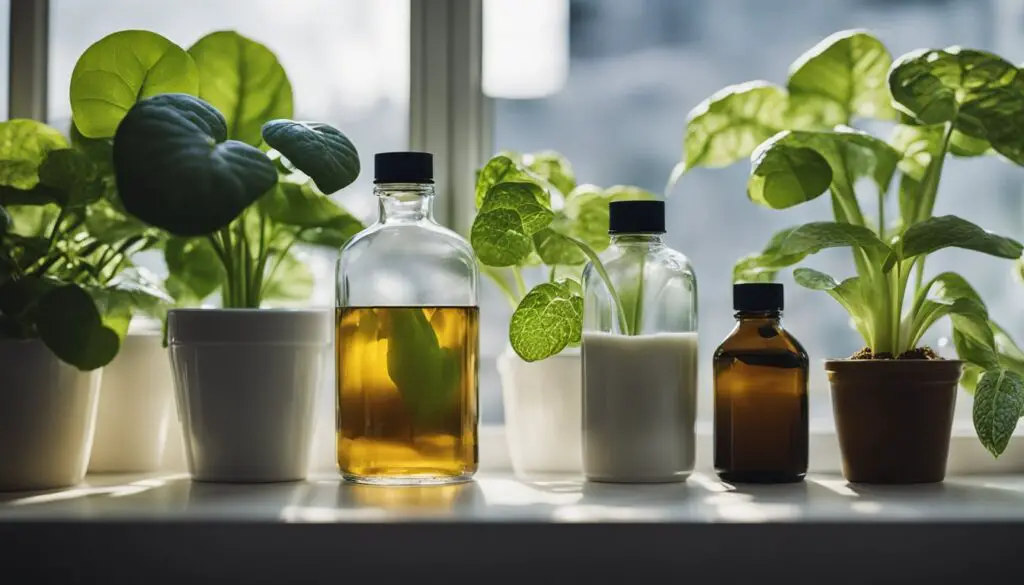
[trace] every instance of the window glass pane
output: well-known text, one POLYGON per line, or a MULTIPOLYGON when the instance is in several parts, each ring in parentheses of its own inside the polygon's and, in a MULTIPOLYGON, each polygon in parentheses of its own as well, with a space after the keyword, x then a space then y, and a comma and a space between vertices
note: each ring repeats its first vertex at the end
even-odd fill
MULTIPOLYGON (((858 27, 876 32, 896 56, 913 49, 957 44, 993 50, 1015 63, 1024 60, 1024 9, 1020 3, 1003 0, 847 0, 839 3, 808 0, 573 0, 568 4, 569 69, 561 91, 538 99, 498 99, 496 106, 495 148, 525 151, 553 148, 569 156, 581 181, 607 185, 618 183, 636 184, 661 194, 673 165, 679 160, 688 110, 725 85, 760 78, 784 84, 789 65, 797 56, 833 31, 858 27)), ((760 249, 776 230, 813 220, 829 220, 831 213, 827 197, 782 213, 758 207, 746 200, 745 185, 750 163, 742 162, 723 170, 697 170, 685 176, 668 201, 669 244, 691 257, 700 283, 701 386, 700 413, 708 421, 711 413, 711 354, 733 325, 731 302, 731 270, 735 259, 760 249)), ((999 233, 1020 236, 1024 227, 1021 210, 1023 170, 995 158, 948 161, 935 214, 956 213, 999 233)), ((821 362, 824 358, 850 356, 861 344, 844 311, 826 295, 797 287, 784 273, 787 295, 786 325, 812 354, 812 415, 815 423, 831 424, 831 403, 821 362)), ((1024 336, 1024 285, 1013 279, 1010 262, 974 253, 945 251, 930 259, 926 271, 958 270, 984 295, 994 316, 1019 339, 1024 336)), ((496 314, 484 322, 484 352, 499 352, 506 344, 507 311, 503 299, 491 287, 483 310, 496 314)), ((816 255, 808 264, 838 277, 851 276, 854 269, 847 250, 816 255)), ((946 325, 936 327, 924 341, 948 354, 946 325)), ((970 406, 967 399, 958 408, 958 417, 969 424, 970 406)))
MULTIPOLYGON (((293 0, 285 3, 278 0, 178 0, 168 3, 127 0, 51 0, 50 68, 49 75, 49 120, 64 131, 70 123, 69 86, 71 73, 79 56, 89 45, 112 32, 133 28, 155 31, 186 49, 203 35, 220 30, 234 30, 268 46, 278 56, 293 86, 296 119, 329 122, 345 132, 361 153, 362 171, 358 181, 334 197, 358 217, 371 221, 376 218, 376 202, 372 196, 372 153, 408 147, 409 47, 409 0, 293 0)), ((318 281, 312 303, 325 306, 333 304, 333 254, 311 254, 318 281)))
POLYGON ((6 116, 5 119, 9 117, 8 107, 9 107, 8 85, 9 79, 9 34, 10 0, 0 0, 0 111, 6 116))

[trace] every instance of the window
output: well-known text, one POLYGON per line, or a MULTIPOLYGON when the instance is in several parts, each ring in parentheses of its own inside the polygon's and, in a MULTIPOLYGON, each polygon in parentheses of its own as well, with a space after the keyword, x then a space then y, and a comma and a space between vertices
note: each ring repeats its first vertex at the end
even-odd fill
MULTIPOLYGON (((494 148, 528 152, 552 147, 568 156, 580 180, 605 185, 627 182, 661 194, 673 166, 679 159, 688 110, 722 86, 754 79, 783 82, 789 65, 798 55, 832 32, 858 26, 879 34, 895 56, 919 47, 958 44, 993 50, 1017 63, 1024 59, 1024 42, 1020 34, 1024 11, 1018 2, 955 0, 943 2, 818 2, 811 0, 639 0, 567 0, 568 69, 560 88, 534 99, 497 99, 494 108, 494 148)), ((728 169, 695 171, 686 175, 668 199, 669 244, 691 257, 700 282, 700 417, 711 420, 711 353, 733 326, 730 294, 731 268, 737 257, 759 250, 778 229, 831 216, 827 198, 780 213, 749 204, 744 193, 749 164, 739 163, 728 169)), ((957 213, 999 233, 1020 234, 1023 230, 1021 169, 993 159, 948 162, 936 214, 957 213)), ((786 325, 812 352, 811 426, 832 425, 830 396, 821 361, 827 357, 848 356, 859 348, 859 336, 850 328, 845 312, 827 295, 803 289, 784 276, 787 293, 786 325)), ((1013 280, 1010 262, 970 253, 951 251, 937 254, 927 267, 929 273, 956 269, 979 289, 994 314, 1019 340, 1024 334, 1020 300, 1024 285, 1013 280)), ((484 301, 483 353, 501 352, 506 344, 507 302, 490 289, 484 301)), ((848 251, 823 252, 808 264, 838 277, 853 274, 848 251)), ((947 334, 938 326, 925 341, 949 354, 947 334)), ((970 428, 970 398, 962 392, 957 418, 970 428)), ((556 12, 559 1, 540 6, 524 5, 547 13, 530 15, 542 22, 556 12)), ((509 42, 533 43, 523 34, 509 42)), ((491 393, 496 381, 480 387, 491 393)), ((484 414, 500 420, 495 410, 484 414)), ((484 399, 485 409, 495 403, 484 399)))

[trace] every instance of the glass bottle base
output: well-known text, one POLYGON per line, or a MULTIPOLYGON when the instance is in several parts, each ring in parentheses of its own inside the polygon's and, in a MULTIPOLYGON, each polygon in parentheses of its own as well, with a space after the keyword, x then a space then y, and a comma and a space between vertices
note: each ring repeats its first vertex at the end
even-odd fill
POLYGON ((388 486, 432 486, 458 484, 473 481, 474 472, 466 472, 456 475, 425 472, 420 472, 405 474, 397 473, 362 475, 342 471, 341 475, 344 480, 349 482, 367 485, 388 486))
POLYGON ((804 481, 806 473, 800 473, 769 471, 717 471, 718 478, 723 481, 731 483, 779 484, 782 483, 796 483, 804 481))

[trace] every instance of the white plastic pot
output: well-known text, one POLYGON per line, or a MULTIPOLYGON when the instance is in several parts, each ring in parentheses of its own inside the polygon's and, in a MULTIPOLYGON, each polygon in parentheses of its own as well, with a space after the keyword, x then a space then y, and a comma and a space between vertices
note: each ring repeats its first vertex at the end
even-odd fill
POLYGON ((581 356, 578 350, 568 350, 542 361, 526 363, 508 346, 504 353, 498 357, 497 365, 502 387, 507 445, 514 472, 520 476, 552 474, 582 474, 581 426, 582 394, 581 356))
POLYGON ((331 312, 318 310, 176 309, 168 314, 168 332, 177 406, 183 432, 188 469, 194 480, 247 483, 303 480, 307 475, 314 427, 313 418, 315 398, 332 335, 331 312))
POLYGON ((0 340, 0 491, 38 490, 64 488, 78 484, 84 479, 93 438, 101 380, 101 370, 84 372, 62 362, 39 340, 0 340))
POLYGON ((160 469, 167 442, 169 428, 174 420, 174 401, 173 384, 167 350, 163 347, 161 330, 157 329, 129 332, 116 358, 104 370, 95 438, 89 465, 89 472, 112 473, 148 472, 160 469))

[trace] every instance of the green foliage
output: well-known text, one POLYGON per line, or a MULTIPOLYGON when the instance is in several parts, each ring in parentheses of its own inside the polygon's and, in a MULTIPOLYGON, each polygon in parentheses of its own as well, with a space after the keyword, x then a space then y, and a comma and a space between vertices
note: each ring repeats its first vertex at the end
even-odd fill
MULTIPOLYGON (((20 190, 31 190, 40 183, 39 175, 40 169, 49 152, 68 147, 68 141, 57 131, 36 120, 14 119, 3 123, 0 127, 0 185, 20 190)), ((7 199, 1 202, 9 204, 18 202, 7 199)))
POLYGON ((327 124, 297 122, 286 120, 272 120, 263 126, 263 137, 267 144, 281 153, 293 165, 312 179, 323 194, 331 194, 344 188, 356 180, 360 171, 360 161, 355 147, 343 133, 327 124))
POLYGON ((808 268, 797 268, 792 275, 799 285, 826 292, 844 307, 872 352, 899 355, 915 347, 929 328, 948 316, 959 358, 967 362, 965 385, 976 392, 975 425, 982 443, 998 456, 1024 411, 1024 354, 990 319, 982 298, 961 276, 947 272, 922 282, 927 255, 952 247, 1018 260, 1024 249, 1018 241, 991 233, 967 220, 953 216, 934 216, 933 211, 946 155, 979 157, 994 151, 1024 166, 1024 81, 1014 65, 991 53, 959 48, 917 51, 893 61, 882 43, 862 30, 834 34, 796 60, 791 68, 786 91, 761 81, 723 89, 693 110, 684 141, 683 163, 674 171, 674 179, 694 166, 720 167, 752 154, 747 196, 754 202, 774 209, 787 209, 829 193, 834 220, 792 227, 775 234, 763 251, 740 259, 733 270, 735 281, 773 280, 779 270, 796 265, 824 248, 849 247, 857 275, 841 280, 808 268), (894 107, 902 116, 887 142, 849 127, 859 117, 894 120, 894 107), (897 170, 899 174, 899 217, 886 222, 886 196, 897 170), (864 178, 878 201, 877 216, 871 219, 862 211, 864 178))
POLYGON ((429 422, 451 410, 452 406, 458 399, 458 392, 461 380, 460 357, 457 349, 442 347, 432 326, 422 308, 391 308, 385 314, 388 320, 384 325, 388 331, 387 367, 389 376, 402 395, 402 403, 410 409, 416 420, 429 422))
POLYGON ((270 120, 291 118, 293 114, 292 88, 286 73, 273 52, 265 46, 233 31, 219 31, 204 36, 187 50, 195 63, 199 78, 199 91, 197 95, 224 115, 228 138, 256 146, 260 144, 263 124, 270 120))
POLYGON ((132 30, 113 33, 91 45, 78 60, 72 74, 70 86, 70 99, 74 125, 85 138, 112 138, 121 121, 139 100, 165 93, 182 93, 197 95, 199 88, 199 75, 194 61, 184 50, 158 34, 146 31, 132 30))
MULTIPOLYGON (((545 151, 533 154, 500 153, 491 159, 477 174, 476 192, 478 212, 470 231, 470 240, 486 275, 490 276, 507 296, 514 310, 510 326, 510 340, 513 348, 524 360, 533 361, 547 358, 578 342, 582 323, 582 297, 578 281, 583 264, 590 260, 603 276, 604 271, 597 254, 608 247, 609 203, 616 200, 649 199, 654 195, 637 187, 618 185, 605 189, 592 185, 578 185, 569 161, 554 151, 545 151), (521 269, 538 264, 546 265, 550 280, 527 291, 521 269), (510 271, 512 284, 506 276, 510 271)), ((623 331, 632 331, 626 315, 619 310, 620 326, 623 331)), ((608 283, 617 303, 621 304, 618 292, 608 283)))

